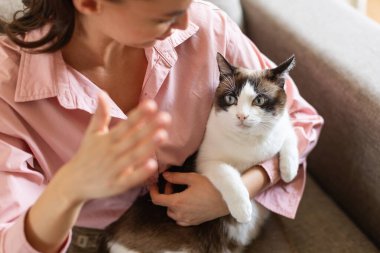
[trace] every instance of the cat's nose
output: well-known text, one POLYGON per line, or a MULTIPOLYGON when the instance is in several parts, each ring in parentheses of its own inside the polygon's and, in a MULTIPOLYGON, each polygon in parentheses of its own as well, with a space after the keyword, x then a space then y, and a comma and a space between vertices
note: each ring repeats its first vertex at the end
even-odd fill
POLYGON ((242 121, 243 121, 248 118, 248 115, 241 113, 239 113, 236 115, 239 120, 242 121))

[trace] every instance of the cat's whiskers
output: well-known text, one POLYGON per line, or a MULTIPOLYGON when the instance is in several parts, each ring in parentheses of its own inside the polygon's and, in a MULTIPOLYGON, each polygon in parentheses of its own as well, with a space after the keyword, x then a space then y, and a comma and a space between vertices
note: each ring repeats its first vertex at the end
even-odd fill
POLYGON ((266 123, 263 123, 259 124, 260 127, 265 129, 269 130, 273 128, 273 124, 266 123))

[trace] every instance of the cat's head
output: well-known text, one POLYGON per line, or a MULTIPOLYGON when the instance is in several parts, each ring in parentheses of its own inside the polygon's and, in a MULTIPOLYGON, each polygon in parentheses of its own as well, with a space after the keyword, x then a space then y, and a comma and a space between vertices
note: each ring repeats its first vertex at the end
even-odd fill
POLYGON ((285 76, 295 65, 295 57, 293 56, 276 67, 277 68, 262 70, 251 70, 231 65, 222 55, 218 53, 217 58, 220 74, 220 82, 216 91, 214 105, 216 113, 221 120, 230 127, 239 129, 243 131, 248 131, 254 128, 259 131, 270 130, 284 113, 286 104, 286 94, 284 89, 285 81, 285 76))

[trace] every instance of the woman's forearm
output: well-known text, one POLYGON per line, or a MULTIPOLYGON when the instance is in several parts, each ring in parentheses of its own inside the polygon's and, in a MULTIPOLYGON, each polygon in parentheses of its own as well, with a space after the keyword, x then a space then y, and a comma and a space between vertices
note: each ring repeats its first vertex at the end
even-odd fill
POLYGON ((77 219, 84 202, 78 202, 71 198, 70 194, 67 194, 59 182, 53 179, 34 205, 30 209, 25 220, 25 232, 28 242, 38 251, 49 253, 52 252, 58 252, 67 238, 70 231, 77 219))
POLYGON ((268 176, 266 172, 263 167, 259 166, 254 166, 254 167, 246 171, 242 176, 243 183, 244 183, 248 190, 251 199, 252 198, 253 198, 266 187, 267 187, 270 181, 268 176))

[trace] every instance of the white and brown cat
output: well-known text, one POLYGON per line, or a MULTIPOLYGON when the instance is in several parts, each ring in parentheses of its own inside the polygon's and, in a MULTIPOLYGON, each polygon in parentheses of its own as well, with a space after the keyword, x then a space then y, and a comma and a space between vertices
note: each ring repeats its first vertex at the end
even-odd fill
POLYGON ((185 227, 179 226, 167 216, 165 208, 153 205, 148 195, 138 199, 134 205, 121 217, 106 229, 99 252, 129 253, 235 253, 239 252, 256 237, 269 212, 255 201, 249 198, 249 194, 241 179, 241 175, 248 169, 279 154, 279 161, 281 178, 286 182, 290 182, 297 174, 299 161, 297 145, 297 139, 286 108, 285 76, 295 65, 294 55, 276 68, 263 70, 251 70, 233 66, 219 53, 217 59, 220 72, 220 83, 216 91, 214 103, 208 121, 204 139, 196 156, 187 160, 186 168, 192 167, 194 171, 202 174, 208 178, 220 192, 228 207, 231 215, 207 222, 197 226, 185 227))

